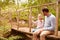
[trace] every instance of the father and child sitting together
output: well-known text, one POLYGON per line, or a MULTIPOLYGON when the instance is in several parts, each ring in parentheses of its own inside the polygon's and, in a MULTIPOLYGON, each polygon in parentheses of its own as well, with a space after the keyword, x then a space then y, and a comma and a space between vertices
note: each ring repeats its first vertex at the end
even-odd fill
POLYGON ((41 14, 38 14, 38 20, 36 21, 37 22, 31 21, 37 25, 37 27, 36 28, 32 30, 33 34, 33 40, 38 40, 40 39, 41 40, 45 40, 45 36, 51 34, 53 34, 55 29, 56 20, 55 16, 51 13, 50 13, 48 8, 43 8, 42 10, 43 14, 45 17, 44 21, 43 18, 41 14), (39 39, 38 38, 38 34, 40 37, 39 39))

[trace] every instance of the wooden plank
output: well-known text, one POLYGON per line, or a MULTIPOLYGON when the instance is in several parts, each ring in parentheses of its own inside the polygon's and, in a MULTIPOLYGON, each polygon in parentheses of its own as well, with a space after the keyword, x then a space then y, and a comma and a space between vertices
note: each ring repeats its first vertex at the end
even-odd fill
POLYGON ((60 39, 60 36, 50 35, 46 36, 52 38, 56 39, 60 39))

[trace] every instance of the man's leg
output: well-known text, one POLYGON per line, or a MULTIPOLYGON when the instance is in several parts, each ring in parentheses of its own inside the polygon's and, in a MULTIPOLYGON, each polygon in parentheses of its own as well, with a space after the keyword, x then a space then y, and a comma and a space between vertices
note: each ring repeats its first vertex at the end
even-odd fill
POLYGON ((51 34, 51 31, 42 31, 40 35, 40 40, 45 40, 45 36, 51 34))
POLYGON ((40 29, 34 32, 33 33, 33 40, 38 40, 37 36, 41 33, 40 29))

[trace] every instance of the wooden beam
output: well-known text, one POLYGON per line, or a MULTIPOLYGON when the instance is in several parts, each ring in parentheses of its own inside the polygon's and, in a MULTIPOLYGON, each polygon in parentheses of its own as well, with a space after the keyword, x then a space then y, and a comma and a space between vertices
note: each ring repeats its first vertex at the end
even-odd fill
POLYGON ((58 14, 59 16, 58 11, 59 11, 58 8, 58 0, 56 3, 56 24, 55 31, 55 35, 58 36, 58 14))
POLYGON ((55 5, 57 3, 55 2, 56 3, 52 3, 44 4, 40 5, 32 6, 29 7, 17 10, 17 12, 25 10, 30 8, 31 7, 33 8, 38 7, 47 6, 51 5, 55 5))
POLYGON ((32 8, 37 7, 47 6, 51 5, 55 5, 57 3, 47 3, 49 4, 44 4, 35 6, 31 6, 32 8))

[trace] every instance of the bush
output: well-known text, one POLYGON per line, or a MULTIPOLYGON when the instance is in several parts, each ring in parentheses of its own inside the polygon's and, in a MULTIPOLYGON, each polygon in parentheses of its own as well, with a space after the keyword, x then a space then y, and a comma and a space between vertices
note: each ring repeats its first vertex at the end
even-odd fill
POLYGON ((0 40, 9 40, 7 38, 1 37, 0 36, 0 40))

